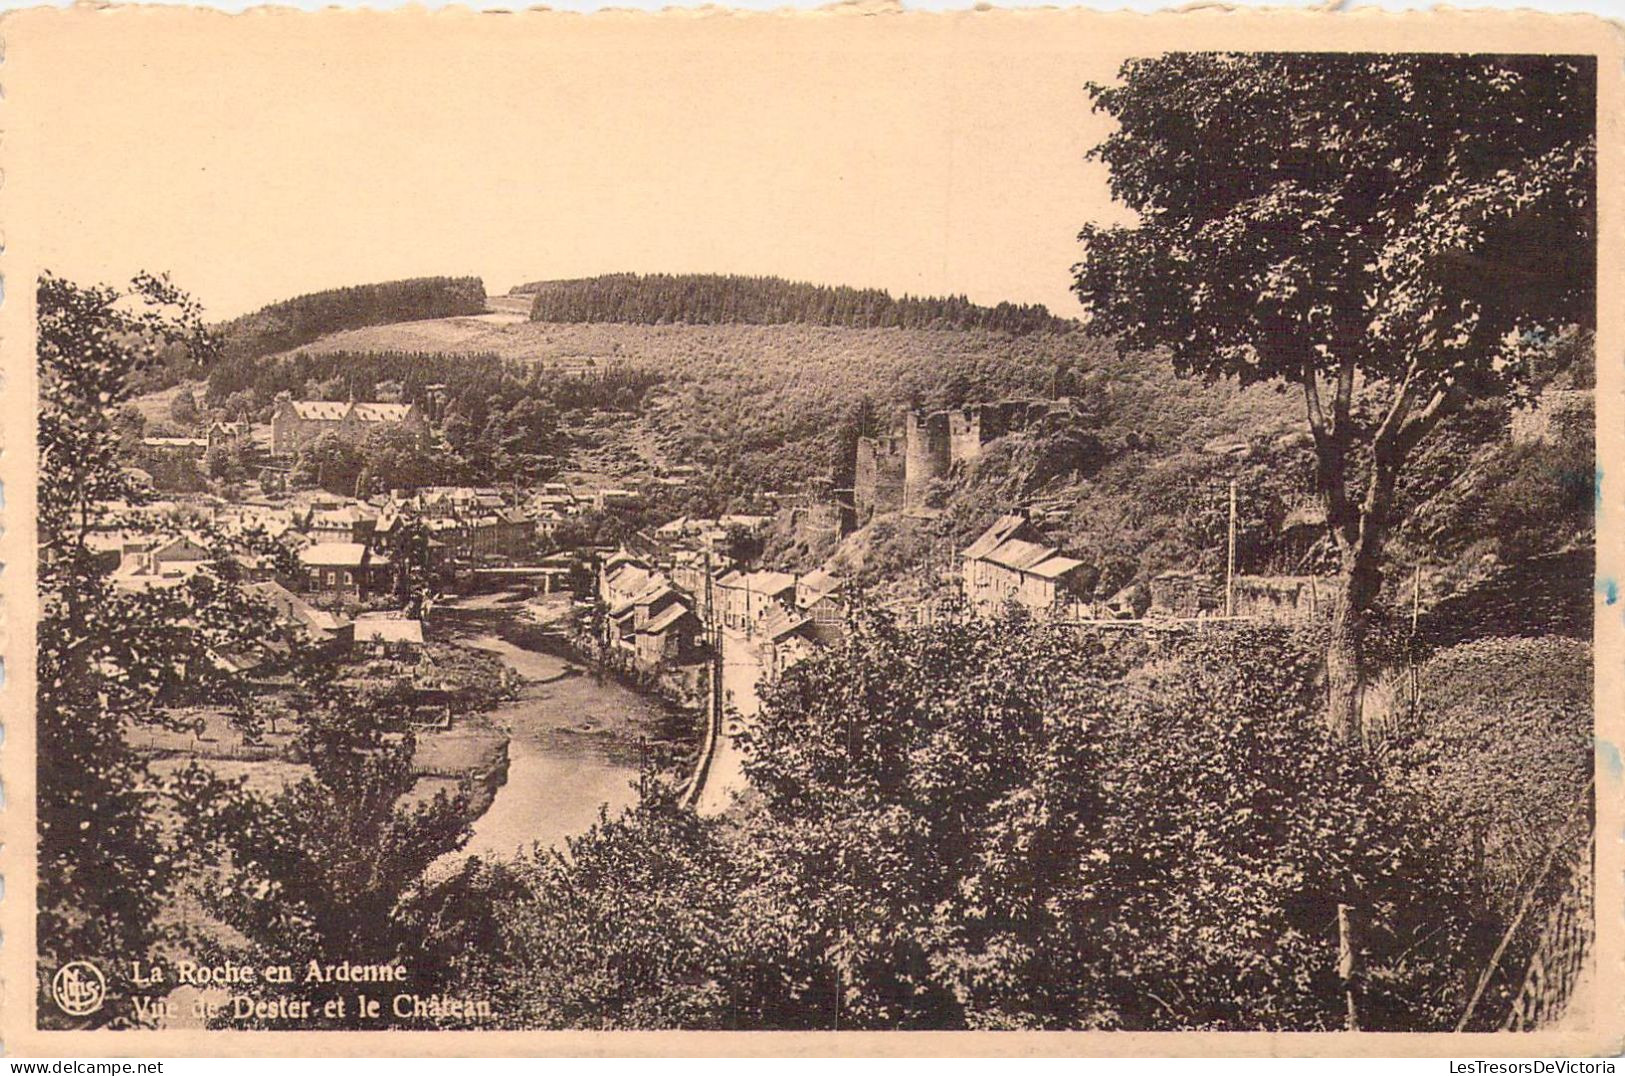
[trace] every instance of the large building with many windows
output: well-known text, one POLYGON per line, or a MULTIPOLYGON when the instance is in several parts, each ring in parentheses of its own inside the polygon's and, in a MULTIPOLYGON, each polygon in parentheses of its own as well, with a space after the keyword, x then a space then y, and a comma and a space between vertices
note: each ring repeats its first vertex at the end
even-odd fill
POLYGON ((423 434, 427 432, 427 423, 416 404, 321 401, 297 401, 284 397, 277 401, 271 420, 273 455, 290 457, 324 434, 333 433, 348 441, 359 442, 374 430, 401 427, 423 434))

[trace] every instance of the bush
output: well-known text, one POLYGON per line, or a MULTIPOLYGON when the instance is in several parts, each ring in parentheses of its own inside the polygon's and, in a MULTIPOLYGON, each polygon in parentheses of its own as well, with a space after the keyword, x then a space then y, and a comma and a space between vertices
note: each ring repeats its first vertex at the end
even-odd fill
POLYGON ((1434 655, 1420 670, 1420 709, 1412 735, 1392 748, 1388 764, 1390 779, 1431 805, 1432 811, 1457 823, 1452 835, 1462 854, 1479 859, 1488 898, 1510 915, 1521 879, 1543 858, 1557 830, 1573 812, 1593 770, 1592 646, 1582 641, 1560 638, 1490 638, 1459 645, 1434 655))
POLYGON ((1343 1026, 1344 999, 1336 973, 1338 904, 1348 904, 1366 924, 1368 979, 1360 1006, 1363 1029, 1422 1030, 1448 1028, 1465 1003, 1462 981, 1482 958, 1486 917, 1473 901, 1472 865, 1449 840, 1454 822, 1383 779, 1363 755, 1349 755, 1326 736, 1317 643, 1274 628, 1211 632, 1187 644, 1148 677, 1114 729, 1106 780, 1114 790, 1102 836, 1110 858, 1098 895, 1111 921, 1106 931, 1115 1008, 1128 1026, 1330 1030, 1343 1026))
POLYGON ((552 1027, 1338 1029, 1345 1021, 1344 985, 1338 976, 1339 904, 1349 905, 1362 940, 1361 1027, 1373 1030, 1432 1030, 1451 1027, 1505 920, 1484 903, 1473 860, 1461 849, 1453 803, 1430 799, 1332 742, 1323 729, 1317 645, 1277 628, 1214 629, 1182 641, 1125 645, 1027 618, 950 620, 912 629, 868 611, 853 618, 843 646, 813 654, 767 688, 747 740, 750 796, 729 822, 698 822, 656 794, 623 818, 603 822, 561 856, 534 855, 520 865, 526 889, 495 914, 504 942, 470 974, 518 1023, 552 1027))
POLYGON ((730 963, 739 927, 731 915, 737 887, 732 849, 712 838, 712 828, 666 800, 651 799, 617 819, 603 818, 583 836, 569 841, 568 856, 537 848, 511 866, 517 890, 497 905, 495 942, 469 954, 467 991, 492 998, 506 1026, 526 1028, 650 1029, 655 1028, 717 1028, 731 1025, 730 985, 738 969, 730 963))

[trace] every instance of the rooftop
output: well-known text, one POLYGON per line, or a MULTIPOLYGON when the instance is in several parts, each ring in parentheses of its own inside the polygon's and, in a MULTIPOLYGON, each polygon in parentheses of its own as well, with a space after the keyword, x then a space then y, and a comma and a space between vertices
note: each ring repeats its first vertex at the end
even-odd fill
POLYGON ((645 633, 653 634, 665 631, 689 614, 688 608, 679 602, 669 606, 652 619, 640 630, 645 633))
POLYGON ((1000 517, 970 546, 964 550, 962 555, 968 559, 983 559, 1018 531, 1027 522, 1024 516, 1018 513, 1010 513, 1000 517))
POLYGON ((987 561, 1017 571, 1025 571, 1054 556, 1056 552, 1053 548, 1025 540, 1012 539, 1003 543, 982 558, 987 561))
POLYGON ((421 645, 424 641, 421 622, 417 620, 391 617, 362 617, 355 621, 355 642, 408 643, 421 645))
POLYGON ((757 571, 749 573, 730 572, 717 581, 716 585, 733 588, 740 588, 756 594, 775 595, 794 590, 796 586, 796 578, 788 573, 769 571, 757 571))
POLYGON ((355 408, 355 415, 358 420, 365 422, 395 422, 404 421, 411 412, 413 405, 396 403, 356 403, 355 408))
MULTIPOLYGON (((346 566, 359 567, 367 558, 367 548, 363 543, 347 542, 324 542, 310 546, 300 551, 301 562, 312 567, 346 566)), ((373 563, 381 563, 378 559, 373 563)))
POLYGON ((295 416, 303 420, 337 421, 342 419, 350 406, 348 402, 326 401, 290 401, 295 416))
POLYGON ((1049 579, 1059 578, 1083 566, 1083 561, 1063 556, 1055 555, 1028 570, 1030 574, 1049 579))
POLYGON ((290 620, 318 633, 331 633, 341 628, 346 622, 335 614, 316 608, 277 582, 266 581, 245 585, 245 591, 265 602, 282 614, 285 619, 290 620))

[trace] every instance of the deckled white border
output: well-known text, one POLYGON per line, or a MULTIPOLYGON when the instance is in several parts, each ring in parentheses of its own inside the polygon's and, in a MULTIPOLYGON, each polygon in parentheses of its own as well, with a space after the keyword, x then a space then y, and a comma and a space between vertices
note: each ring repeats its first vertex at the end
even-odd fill
MULTIPOLYGON (((21 984, 8 980, 7 937, 0 933, 0 1026, 13 1034, 0 1053, 48 1045, 55 1056, 502 1056, 1065 1056, 1411 1056, 1466 1057, 1568 1055, 1619 1056, 1625 1049, 1625 908, 1620 871, 1624 739, 1611 739, 1625 721, 1625 607, 1599 605, 1593 644, 1598 761, 1596 1011, 1604 1025, 1573 1032, 1415 1034, 1128 1032, 465 1032, 179 1031, 41 1032, 33 1027, 34 957, 16 962, 21 984), (3 1007, 24 998, 25 1021, 3 1007)), ((1467 7, 1416 0, 1306 2, 1302 0, 1138 0, 1060 5, 1033 0, 970 4, 959 0, 742 0, 727 6, 696 0, 565 0, 529 6, 490 0, 277 0, 147 0, 148 7, 187 6, 228 12, 442 10, 446 17, 484 12, 752 15, 820 11, 827 15, 896 17, 917 13, 1118 13, 1105 26, 1151 12, 1200 12, 1203 16, 1279 14, 1279 36, 1327 18, 1369 30, 1387 12, 1439 12, 1444 22, 1400 16, 1414 31, 1445 33, 1453 21, 1468 47, 1478 12, 1497 22, 1495 13, 1594 15, 1625 21, 1625 0, 1485 0, 1467 7)), ((33 352, 34 269, 28 258, 8 256, 4 23, 0 21, 0 774, 15 751, 33 760, 36 742, 31 721, 8 730, 6 716, 30 712, 34 701, 19 692, 35 682, 32 607, 14 651, 7 595, 37 593, 33 482, 21 479, 36 472, 35 423, 17 402, 38 400, 33 352)), ((1625 354, 1620 291, 1625 283, 1625 184, 1625 134, 1619 89, 1623 61, 1599 72, 1599 317, 1596 403, 1598 480, 1596 574, 1599 579, 1625 579, 1625 538, 1616 508, 1620 481, 1603 469, 1625 467, 1625 354)), ((0 924, 16 928, 15 908, 3 899, 14 840, 5 804, 34 801, 35 770, 30 763, 0 787, 0 924)), ((0 14, 41 7, 112 7, 98 0, 0 1, 0 14)), ((1598 40, 1595 48, 1619 61, 1625 27, 1615 25, 1613 41, 1598 40)), ((1383 44, 1398 49, 1404 38, 1392 30, 1383 44)), ((14 940, 32 945, 31 923, 14 940)), ((1273 42, 1259 47, 1298 48, 1273 42)))

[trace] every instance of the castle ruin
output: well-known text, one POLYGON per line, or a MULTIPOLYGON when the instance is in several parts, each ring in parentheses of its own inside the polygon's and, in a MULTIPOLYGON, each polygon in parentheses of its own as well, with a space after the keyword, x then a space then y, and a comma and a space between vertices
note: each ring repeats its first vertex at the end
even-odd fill
POLYGON ((1070 410, 1070 399, 1053 400, 1018 399, 972 404, 931 412, 907 411, 890 435, 860 438, 857 444, 853 498, 857 525, 861 526, 878 514, 924 507, 932 483, 947 476, 955 466, 977 459, 985 445, 1003 435, 1032 428, 1059 412, 1070 410))

